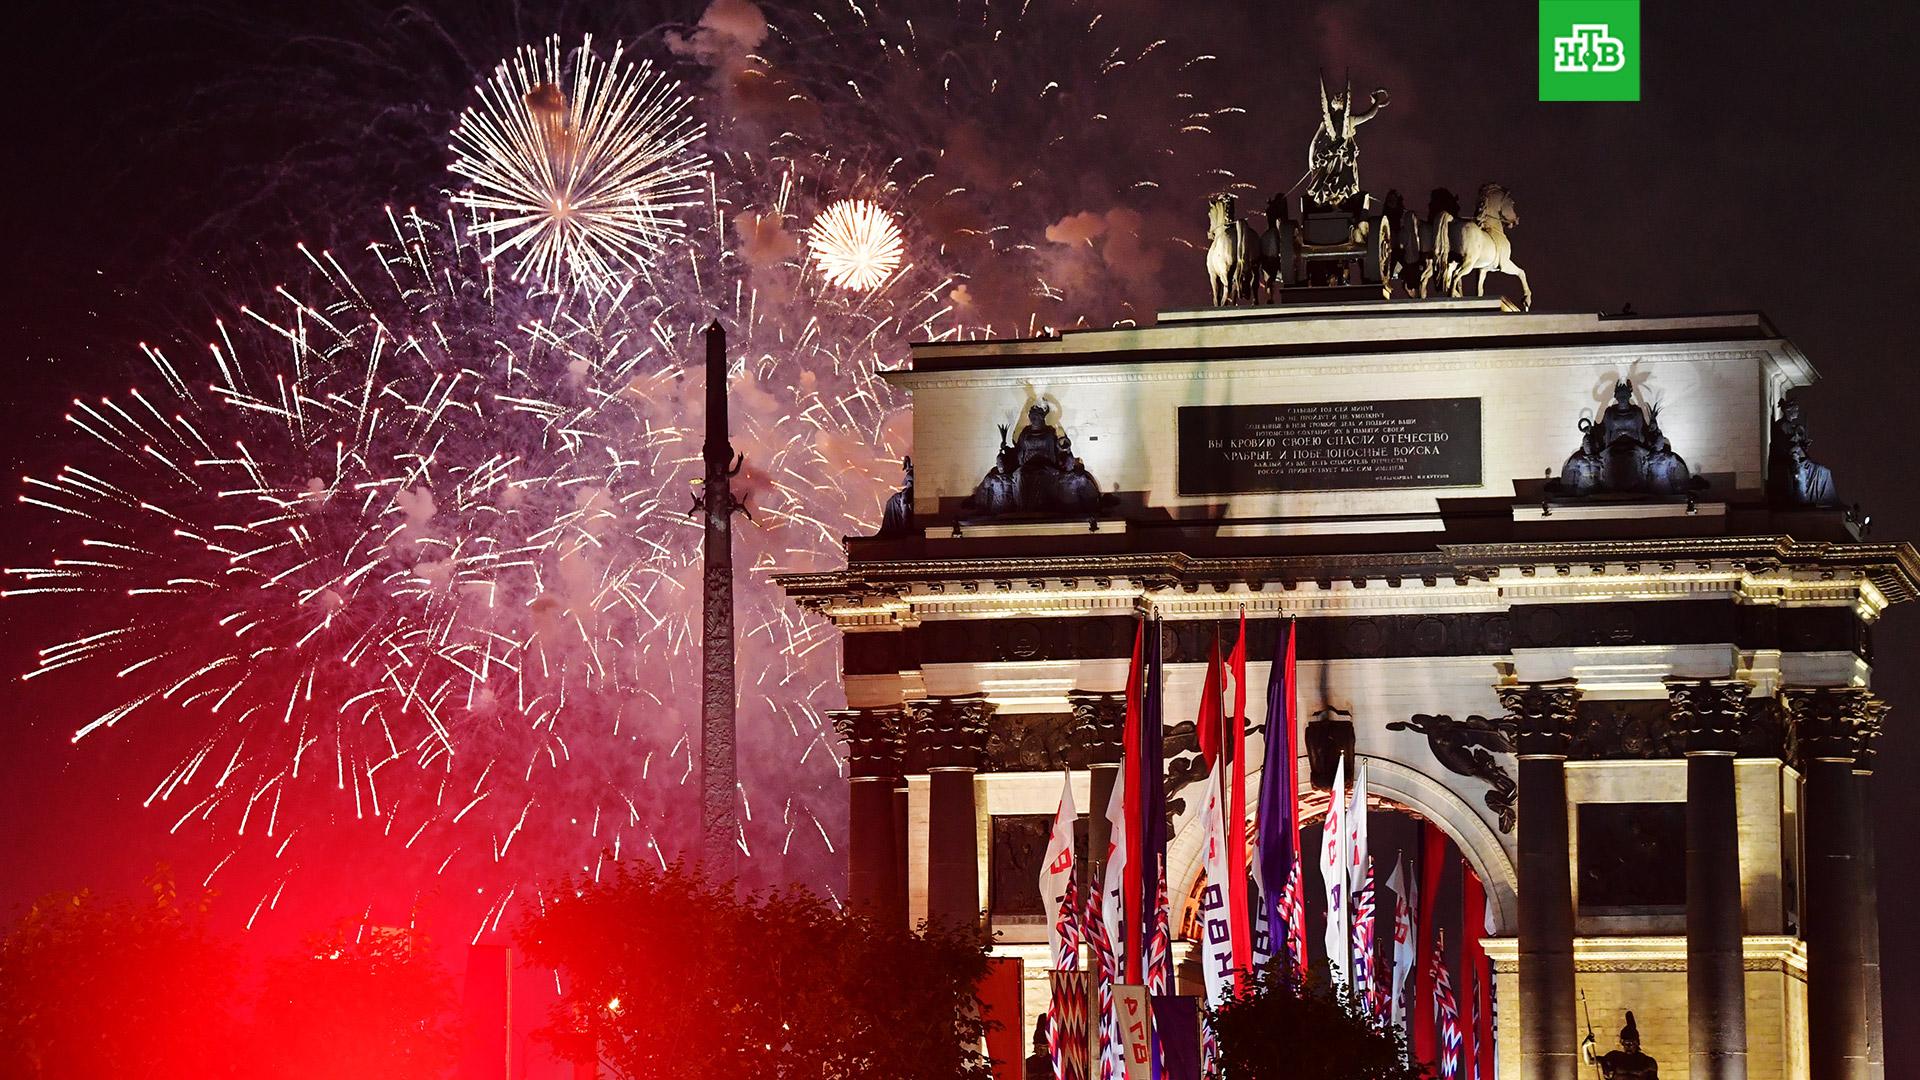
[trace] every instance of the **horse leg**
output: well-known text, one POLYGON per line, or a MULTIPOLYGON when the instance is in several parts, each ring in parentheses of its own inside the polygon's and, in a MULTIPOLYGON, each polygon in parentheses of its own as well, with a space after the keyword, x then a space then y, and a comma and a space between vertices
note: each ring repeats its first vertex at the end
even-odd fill
POLYGON ((1479 269, 1477 281, 1476 292, 1476 297, 1484 297, 1484 292, 1485 278, 1490 268, 1484 266, 1479 269))
POLYGON ((1531 304, 1531 295, 1530 286, 1525 272, 1509 259, 1503 265, 1501 269, 1505 272, 1516 277, 1522 286, 1523 292, 1523 309, 1530 310, 1531 304))

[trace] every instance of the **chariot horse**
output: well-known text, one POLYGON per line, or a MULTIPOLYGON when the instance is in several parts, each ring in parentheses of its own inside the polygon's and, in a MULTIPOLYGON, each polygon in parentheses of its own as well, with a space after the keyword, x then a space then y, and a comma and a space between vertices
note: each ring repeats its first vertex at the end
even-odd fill
POLYGON ((1507 229, 1517 227, 1518 219, 1511 194, 1500 184, 1490 182, 1481 186, 1475 219, 1461 224, 1458 247, 1458 261, 1449 266, 1438 253, 1438 239, 1447 231, 1440 222, 1436 222, 1436 263, 1445 267, 1442 283, 1443 290, 1456 297, 1463 295, 1463 284, 1467 274, 1478 273, 1476 294, 1483 297, 1486 273, 1495 270, 1515 276, 1520 282, 1523 292, 1523 307, 1531 309, 1531 292, 1526 273, 1511 259, 1511 246, 1506 234, 1507 229))
POLYGON ((1251 297, 1257 257, 1261 249, 1258 233, 1238 218, 1236 197, 1223 192, 1209 199, 1208 216, 1208 247, 1206 263, 1214 307, 1236 305, 1251 297))

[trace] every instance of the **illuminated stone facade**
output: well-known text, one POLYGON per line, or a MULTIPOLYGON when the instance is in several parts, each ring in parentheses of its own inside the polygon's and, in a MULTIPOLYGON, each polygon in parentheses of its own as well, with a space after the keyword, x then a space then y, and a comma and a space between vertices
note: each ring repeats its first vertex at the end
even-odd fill
POLYGON ((1782 397, 1817 378, 1808 360, 1757 314, 1662 318, 1520 313, 1498 300, 1435 300, 1164 313, 1154 327, 1066 333, 1057 339, 925 344, 891 380, 913 394, 913 521, 888 536, 849 540, 846 571, 781 579, 790 594, 842 630, 854 794, 852 900, 909 919, 987 917, 1005 952, 1027 960, 1029 1025, 1046 1000, 1044 929, 1009 878, 1072 769, 1080 812, 1104 804, 1118 750, 1114 732, 1136 615, 1157 613, 1164 629, 1171 797, 1182 801, 1168 860, 1177 896, 1201 873, 1192 770, 1173 725, 1195 715, 1210 635, 1246 612, 1256 700, 1279 617, 1299 618, 1299 709, 1348 715, 1374 797, 1438 824, 1485 883, 1494 913, 1501 1075, 1568 1080, 1576 1073, 1582 991, 1607 1048, 1627 1008, 1666 1075, 1771 1077, 1866 1075, 1879 1057, 1878 989, 1863 785, 1884 707, 1870 692, 1872 626, 1889 606, 1913 597, 1920 564, 1908 544, 1865 541, 1847 511, 1768 496, 1770 441, 1782 397), (1548 481, 1588 439, 1578 420, 1636 431, 1634 462, 1683 457, 1689 485, 1673 494, 1562 495, 1548 481), (1058 461, 1097 482, 1101 504, 1067 513, 981 514, 981 491, 1010 480, 1027 446, 1043 446, 1048 483, 1058 461), (1425 734, 1392 725, 1418 714, 1489 718, 1519 753, 1497 757, 1515 799, 1489 799, 1489 778, 1449 771, 1425 734), (1634 891, 1596 838, 1636 833, 1663 865, 1634 891), (1043 405, 1045 438, 1022 428, 1043 405))

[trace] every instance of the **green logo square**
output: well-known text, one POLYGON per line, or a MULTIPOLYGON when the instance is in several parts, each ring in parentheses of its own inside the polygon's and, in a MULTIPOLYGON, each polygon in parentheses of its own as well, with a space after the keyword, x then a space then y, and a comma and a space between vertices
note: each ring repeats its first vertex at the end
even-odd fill
POLYGON ((1640 5, 1638 0, 1539 0, 1539 101, 1640 101, 1640 5))

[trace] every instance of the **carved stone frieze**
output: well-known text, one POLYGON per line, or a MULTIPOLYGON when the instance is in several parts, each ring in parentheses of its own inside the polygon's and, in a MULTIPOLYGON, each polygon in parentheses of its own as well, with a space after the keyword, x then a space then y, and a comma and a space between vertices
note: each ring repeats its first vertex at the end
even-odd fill
POLYGON ((836 731, 847 742, 849 778, 896 778, 900 776, 904 762, 906 715, 902 707, 873 707, 831 711, 828 715, 836 731))
POLYGON ((1659 759, 1679 756, 1683 749, 1683 742, 1672 721, 1668 702, 1657 700, 1606 700, 1602 701, 1582 701, 1577 707, 1577 719, 1567 757, 1576 760, 1659 759))
POLYGON ((1569 753, 1577 722, 1577 709, 1581 692, 1572 678, 1537 682, 1518 682, 1496 686, 1495 690, 1506 713, 1494 722, 1512 743, 1518 756, 1565 756, 1569 753))
POLYGON ((968 769, 978 771, 986 765, 989 730, 988 721, 996 707, 980 693, 915 700, 907 704, 909 716, 907 767, 915 773, 942 769, 968 769))
POLYGON ((988 770, 994 772, 1053 772, 1082 766, 1074 734, 1076 722, 1070 713, 1000 715, 991 726, 987 746, 988 770))
POLYGON ((1427 737, 1430 749, 1439 763, 1456 774, 1482 780, 1491 788, 1484 796, 1485 805, 1496 814, 1502 833, 1511 833, 1516 825, 1515 799, 1518 784, 1495 755, 1513 755, 1513 744, 1494 722, 1483 716, 1473 715, 1457 721, 1446 715, 1415 714, 1407 721, 1390 722, 1388 730, 1409 730, 1427 737))

